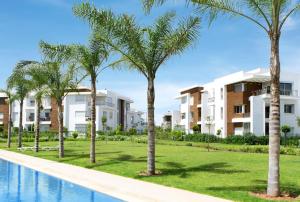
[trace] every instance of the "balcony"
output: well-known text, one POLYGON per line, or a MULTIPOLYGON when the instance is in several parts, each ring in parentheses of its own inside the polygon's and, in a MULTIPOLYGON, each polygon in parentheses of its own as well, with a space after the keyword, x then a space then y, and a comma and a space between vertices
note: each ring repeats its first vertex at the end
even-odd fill
POLYGON ((208 103, 214 103, 215 101, 215 97, 209 97, 208 99, 208 103))
MULTIPOLYGON (((281 90, 280 93, 281 96, 285 96, 298 97, 300 96, 298 90, 281 90)), ((270 88, 264 88, 260 90, 254 92, 254 95, 270 95, 271 93, 270 88)))
POLYGON ((250 113, 243 113, 242 116, 244 118, 249 118, 250 117, 250 113))
POLYGON ((246 123, 250 122, 250 113, 246 112, 248 113, 245 113, 237 114, 237 116, 232 118, 232 122, 235 123, 246 123))
POLYGON ((114 107, 114 104, 111 102, 102 101, 98 103, 100 104, 98 105, 106 105, 104 106, 114 107))
POLYGON ((25 106, 30 107, 35 107, 35 100, 34 99, 30 99, 27 101, 27 105, 25 106))

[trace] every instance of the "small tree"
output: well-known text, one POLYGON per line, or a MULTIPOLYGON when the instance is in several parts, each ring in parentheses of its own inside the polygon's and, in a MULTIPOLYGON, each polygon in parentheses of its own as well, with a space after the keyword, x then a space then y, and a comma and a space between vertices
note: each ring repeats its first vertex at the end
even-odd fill
POLYGON ((300 117, 297 117, 297 124, 299 128, 300 126, 300 117))
POLYGON ((12 92, 12 89, 7 88, 4 90, 0 90, 0 92, 1 92, 5 93, 7 97, 6 102, 9 106, 8 121, 8 130, 7 143, 7 147, 10 148, 11 144, 12 127, 12 106, 13 102, 17 99, 16 95, 12 92))
POLYGON ((105 132, 105 139, 107 144, 107 138, 108 140, 107 135, 108 135, 106 131, 106 129, 107 117, 106 116, 102 116, 101 120, 103 129, 104 134, 105 132))
POLYGON ((200 132, 200 127, 198 125, 194 125, 192 129, 193 129, 193 131, 197 133, 200 132))
POLYGON ((284 144, 286 147, 287 141, 287 135, 290 131, 291 133, 291 127, 288 125, 285 125, 281 126, 281 131, 284 135, 284 144))
POLYGON ((206 123, 205 123, 209 130, 209 134, 207 136, 207 142, 208 146, 207 144, 208 153, 210 151, 210 147, 209 143, 210 139, 209 137, 211 133, 211 131, 212 121, 213 121, 210 116, 207 116, 206 121, 206 123))
POLYGON ((101 120, 103 129, 103 131, 106 131, 106 129, 107 117, 106 116, 102 116, 101 120))
POLYGON ((220 136, 222 132, 222 130, 220 129, 218 129, 216 134, 218 135, 216 136, 220 136))

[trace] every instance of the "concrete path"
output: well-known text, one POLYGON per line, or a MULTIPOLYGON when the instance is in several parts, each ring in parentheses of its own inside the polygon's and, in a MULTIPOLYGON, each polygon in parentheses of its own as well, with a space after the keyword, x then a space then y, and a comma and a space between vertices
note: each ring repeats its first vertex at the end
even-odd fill
POLYGON ((116 197, 126 201, 138 201, 153 202, 157 201, 170 202, 194 202, 198 201, 209 202, 229 202, 227 200, 205 195, 183 190, 151 183, 133 179, 115 175, 71 165, 52 161, 17 153, 4 150, 0 150, 0 158, 14 163, 19 164, 61 179, 86 187, 90 189, 116 197))

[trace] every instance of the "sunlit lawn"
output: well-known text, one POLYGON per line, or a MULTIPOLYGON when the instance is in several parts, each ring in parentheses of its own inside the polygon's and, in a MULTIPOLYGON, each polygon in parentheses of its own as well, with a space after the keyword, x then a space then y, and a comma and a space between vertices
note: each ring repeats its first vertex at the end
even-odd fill
MULTIPOLYGON (((268 158, 267 154, 241 153, 234 152, 214 151, 208 152, 203 148, 187 146, 163 145, 157 145, 157 169, 161 171, 162 175, 151 177, 141 177, 138 172, 146 170, 146 144, 142 144, 127 142, 97 142, 97 164, 89 164, 89 141, 65 141, 66 157, 62 160, 58 160, 56 151, 47 152, 43 151, 36 154, 29 151, 23 153, 31 155, 62 162, 81 166, 115 174, 143 180, 197 192, 239 201, 263 201, 248 194, 252 191, 265 190, 266 186, 268 158)), ((300 156, 293 156, 281 155, 281 180, 282 188, 300 194, 300 156)), ((56 142, 47 142, 41 144, 49 146, 59 144, 56 142)), ((0 144, 0 148, 4 148, 4 144, 0 144)), ((26 143, 32 146, 34 143, 26 143)))

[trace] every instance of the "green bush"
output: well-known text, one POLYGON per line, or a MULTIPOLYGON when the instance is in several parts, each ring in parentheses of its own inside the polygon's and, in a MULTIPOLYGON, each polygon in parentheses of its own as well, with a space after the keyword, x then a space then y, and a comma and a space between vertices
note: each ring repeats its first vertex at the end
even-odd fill
POLYGON ((115 135, 122 135, 123 131, 122 130, 122 126, 120 125, 118 125, 114 131, 115 133, 115 135))
POLYGON ((128 130, 128 134, 131 135, 137 135, 137 131, 136 128, 131 128, 128 130))
POLYGON ((200 131, 200 127, 198 125, 194 125, 192 129, 193 129, 194 132, 199 132, 200 131))
POLYGON ((17 134, 19 130, 19 128, 17 127, 13 127, 12 129, 12 133, 17 134))
POLYGON ((78 133, 79 132, 75 131, 72 133, 72 137, 75 139, 77 139, 78 135, 78 133))

